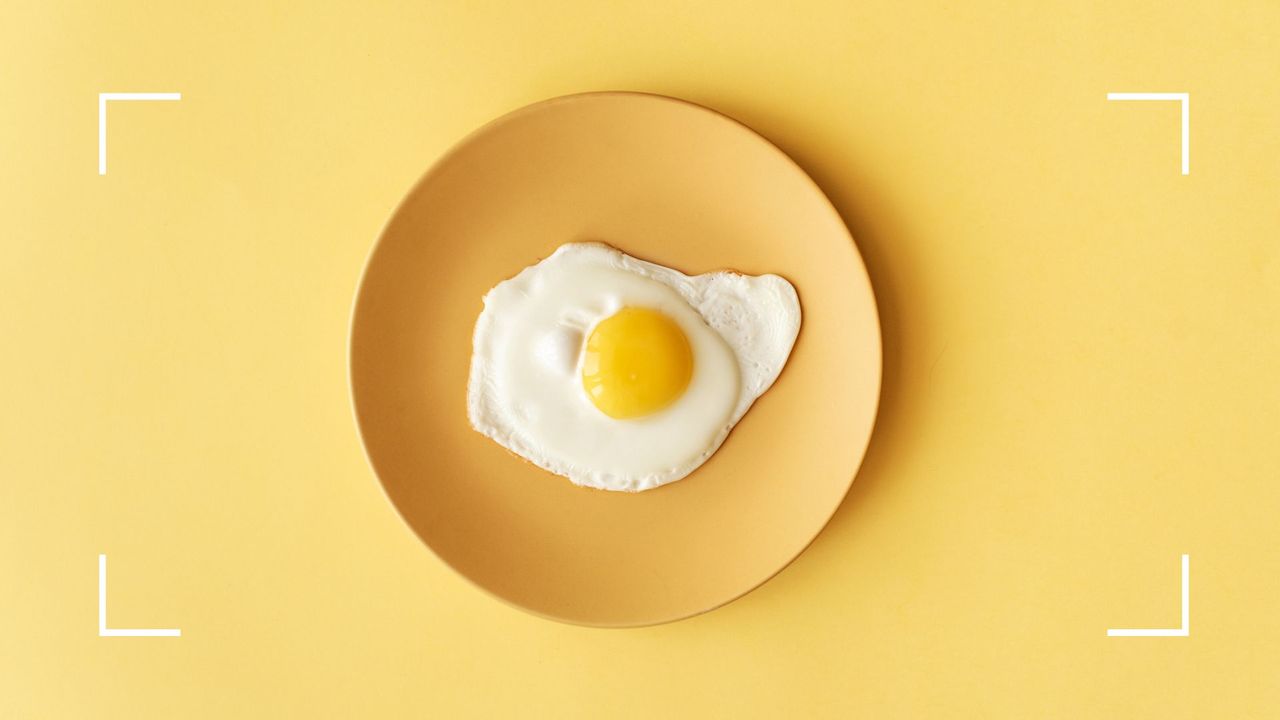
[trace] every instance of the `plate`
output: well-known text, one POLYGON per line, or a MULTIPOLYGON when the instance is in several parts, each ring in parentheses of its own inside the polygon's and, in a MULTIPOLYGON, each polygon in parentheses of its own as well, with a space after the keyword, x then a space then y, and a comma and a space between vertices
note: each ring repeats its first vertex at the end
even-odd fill
POLYGON ((453 148, 413 187, 389 220, 367 261, 354 306, 350 337, 350 379, 357 424, 369 461, 390 500, 408 525, 442 560, 476 585, 511 604, 548 618, 593 626, 637 626, 676 620, 715 608, 755 588, 792 561, 817 535, 846 495, 863 456, 874 424, 881 377, 881 343, 874 297, 862 259, 838 214, 815 183, 780 150, 742 124, 706 108, 670 97, 607 91, 556 98, 523 108, 487 124, 453 148), (466 393, 473 328, 486 291, 568 241, 604 241, 631 255, 692 273, 723 269, 783 275, 798 288, 804 321, 791 358, 773 388, 760 398, 708 463, 681 481, 635 495, 580 488, 511 454, 468 426, 466 393))

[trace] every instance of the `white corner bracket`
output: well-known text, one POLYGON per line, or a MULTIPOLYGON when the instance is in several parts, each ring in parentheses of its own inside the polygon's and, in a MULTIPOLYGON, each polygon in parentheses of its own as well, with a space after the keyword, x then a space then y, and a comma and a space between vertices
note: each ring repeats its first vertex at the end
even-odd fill
POLYGON ((99 554, 98 559, 98 633, 100 637, 181 637, 181 629, 120 629, 107 627, 106 593, 107 577, 107 560, 105 554, 99 554))
POLYGON ((181 99, 181 94, 176 92, 168 93, 143 93, 105 92, 98 94, 98 175, 106 175, 107 169, 106 154, 107 150, 106 131, 106 106, 108 101, 176 101, 181 99))
POLYGON ((1181 105, 1181 175, 1189 175, 1189 93, 1183 92, 1152 92, 1148 93, 1132 92, 1113 92, 1107 94, 1107 100, 1112 101, 1179 101, 1181 105))
POLYGON ((1107 629, 1107 637, 1189 637, 1189 555, 1181 554, 1181 624, 1180 628, 1160 629, 1107 629))

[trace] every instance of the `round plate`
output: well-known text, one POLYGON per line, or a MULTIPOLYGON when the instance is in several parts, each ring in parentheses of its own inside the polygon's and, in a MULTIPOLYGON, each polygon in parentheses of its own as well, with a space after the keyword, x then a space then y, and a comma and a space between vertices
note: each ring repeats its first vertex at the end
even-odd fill
POLYGON ((781 151, 748 128, 711 110, 669 97, 610 91, 551 99, 508 114, 467 137, 425 174, 396 210, 368 259, 352 316, 349 369, 357 421, 369 460, 392 503, 420 538, 453 569, 501 599, 545 617, 594 626, 635 626, 675 620, 715 608, 751 590, 782 569, 812 541, 843 499, 861 462, 874 423, 881 376, 880 333, 872 290, 860 256, 838 214, 812 180, 781 151), (486 292, 567 241, 604 241, 634 256, 691 273, 722 269, 783 275, 797 287, 803 310, 802 328, 792 354, 775 386, 757 401, 709 462, 679 482, 637 494, 584 489, 522 460, 473 430, 466 419, 466 396, 473 327, 486 292))

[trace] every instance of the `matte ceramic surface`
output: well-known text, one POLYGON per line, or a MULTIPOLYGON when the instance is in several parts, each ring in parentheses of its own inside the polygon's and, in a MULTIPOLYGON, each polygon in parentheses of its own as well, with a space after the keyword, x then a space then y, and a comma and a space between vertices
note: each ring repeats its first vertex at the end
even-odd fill
POLYGON ((862 261, 844 224, 816 184, 782 152, 745 126, 708 109, 672 98, 634 93, 592 93, 548 100, 511 113, 478 130, 441 159, 408 194, 385 228, 368 261, 351 322, 350 373, 357 420, 369 459, 389 498, 412 529, 444 561, 483 589, 519 607, 558 620, 601 626, 643 625, 674 620, 709 610, 748 592, 787 565, 812 541, 844 497, 861 462, 874 423, 881 375, 881 345, 873 294, 862 261), (585 489, 527 463, 469 428, 465 404, 472 331, 485 291, 568 241, 601 240, 638 257, 692 273, 727 268, 753 274, 773 272, 788 278, 798 290, 804 313, 802 330, 788 364, 774 387, 759 399, 711 460, 683 481, 636 495, 585 489))

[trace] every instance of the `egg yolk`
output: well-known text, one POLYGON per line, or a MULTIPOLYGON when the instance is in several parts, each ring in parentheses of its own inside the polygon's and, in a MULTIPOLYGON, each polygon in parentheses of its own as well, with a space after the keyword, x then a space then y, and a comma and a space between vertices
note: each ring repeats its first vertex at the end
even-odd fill
POLYGON ((582 366, 582 382, 587 395, 598 409, 614 419, 636 418, 663 409, 682 395, 692 375, 693 355, 689 341, 678 325, 666 315, 651 309, 627 307, 598 323, 586 341, 582 366))

